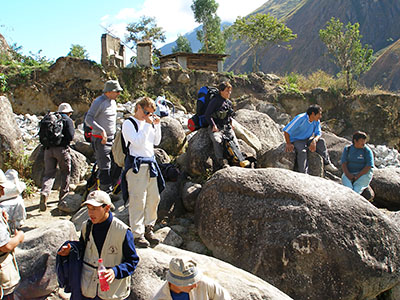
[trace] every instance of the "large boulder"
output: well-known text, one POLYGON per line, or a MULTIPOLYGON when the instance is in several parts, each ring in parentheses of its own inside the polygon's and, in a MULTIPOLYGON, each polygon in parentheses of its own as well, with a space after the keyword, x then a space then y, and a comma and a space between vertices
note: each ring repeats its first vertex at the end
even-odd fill
POLYGON ((5 157, 11 152, 10 156, 14 161, 17 155, 23 154, 23 145, 22 136, 15 118, 11 104, 9 100, 5 96, 0 96, 0 113, 1 117, 0 128, 0 168, 3 169, 4 161, 5 157))
MULTIPOLYGON (((78 184, 82 180, 83 180, 88 168, 88 165, 86 161, 86 157, 82 154, 70 148, 71 160, 71 165, 70 184, 78 184)), ((32 171, 32 178, 37 186, 41 187, 44 171, 44 148, 42 145, 38 145, 38 147, 34 150, 29 159, 33 162, 32 171)), ((53 189, 58 189, 60 186, 60 171, 58 168, 56 175, 56 179, 54 184, 53 189)))
POLYGON ((281 169, 243 169, 235 167, 219 171, 204 185, 197 201, 196 212, 196 224, 202 241, 212 251, 214 256, 250 272, 271 283, 295 299, 370 299, 389 289, 399 282, 400 252, 399 227, 383 213, 358 194, 340 184, 321 178, 281 169))
POLYGON ((21 281, 19 286, 16 291, 21 297, 18 299, 37 299, 48 295, 58 288, 56 272, 56 253, 59 248, 65 241, 78 239, 74 226, 70 221, 60 220, 47 224, 42 227, 26 232, 24 242, 19 245, 16 249, 16 255, 21 277, 21 281))
POLYGON ((215 157, 211 139, 210 138, 208 132, 208 128, 202 128, 196 132, 192 138, 188 141, 188 147, 186 151, 185 160, 185 164, 184 169, 188 171, 191 175, 201 175, 205 174, 210 171, 215 171, 214 160, 215 162, 215 157))
POLYGON ((136 270, 132 278, 132 284, 133 288, 129 299, 142 300, 148 300, 158 291, 165 281, 165 277, 168 269, 170 260, 174 257, 187 257, 196 261, 200 270, 207 276, 215 280, 230 292, 232 299, 239 300, 246 300, 250 299, 257 300, 287 300, 292 299, 273 286, 257 277, 220 260, 208 256, 197 254, 169 246, 163 245, 159 245, 154 248, 141 249, 137 249, 140 261, 136 270))
POLYGON ((384 207, 390 210, 400 210, 400 199, 399 195, 400 187, 400 168, 390 167, 389 168, 377 169, 373 169, 373 178, 370 184, 375 193, 374 204, 380 207, 384 207))
POLYGON ((170 155, 176 156, 181 153, 186 143, 186 135, 184 130, 180 122, 173 118, 169 117, 165 117, 161 119, 162 138, 159 147, 163 149, 170 155))

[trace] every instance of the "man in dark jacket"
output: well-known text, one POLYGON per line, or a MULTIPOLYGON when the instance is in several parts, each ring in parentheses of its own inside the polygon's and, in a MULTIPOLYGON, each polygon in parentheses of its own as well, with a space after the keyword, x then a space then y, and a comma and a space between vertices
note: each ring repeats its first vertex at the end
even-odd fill
POLYGON ((73 138, 75 131, 73 122, 70 117, 73 111, 69 103, 63 103, 58 106, 58 111, 61 115, 63 120, 63 131, 62 129, 63 138, 59 146, 45 147, 44 154, 44 163, 45 167, 42 185, 39 209, 44 212, 47 208, 47 200, 53 186, 57 169, 57 164, 59 165, 61 176, 61 185, 59 195, 59 204, 63 201, 64 197, 68 194, 71 168, 71 158, 69 145, 73 138))
POLYGON ((209 126, 209 135, 213 143, 213 146, 218 165, 223 168, 229 166, 228 161, 223 158, 223 135, 231 137, 239 149, 238 142, 232 127, 232 117, 234 113, 232 103, 229 98, 232 91, 232 87, 230 83, 225 81, 218 85, 219 94, 212 99, 207 108, 205 114, 205 118, 209 126))

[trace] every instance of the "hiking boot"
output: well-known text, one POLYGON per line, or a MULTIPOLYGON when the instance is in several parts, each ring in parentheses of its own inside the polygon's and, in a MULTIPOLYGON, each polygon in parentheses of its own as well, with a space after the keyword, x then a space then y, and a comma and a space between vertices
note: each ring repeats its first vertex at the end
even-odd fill
POLYGON ((140 236, 140 237, 134 239, 134 243, 136 247, 141 248, 146 248, 150 246, 150 243, 146 240, 144 236, 140 236))
POLYGON ((328 163, 330 164, 325 165, 325 170, 331 172, 337 172, 338 170, 332 163, 328 163))
POLYGON ((153 231, 153 226, 149 226, 151 225, 145 227, 145 232, 144 237, 151 243, 149 244, 155 245, 159 244, 160 240, 156 237, 153 231))
POLYGON ((40 198, 39 211, 46 211, 47 207, 47 198, 49 197, 44 194, 41 194, 40 198))

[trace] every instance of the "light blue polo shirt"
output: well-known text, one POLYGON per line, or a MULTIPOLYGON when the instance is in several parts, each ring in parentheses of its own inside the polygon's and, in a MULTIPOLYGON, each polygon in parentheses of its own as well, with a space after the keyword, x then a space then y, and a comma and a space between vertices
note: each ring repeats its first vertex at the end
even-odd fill
POLYGON ((307 113, 303 113, 298 115, 290 122, 283 128, 283 131, 288 133, 290 137, 290 142, 294 142, 300 140, 305 140, 309 138, 314 135, 315 136, 321 136, 321 128, 320 121, 316 121, 310 122, 307 113))

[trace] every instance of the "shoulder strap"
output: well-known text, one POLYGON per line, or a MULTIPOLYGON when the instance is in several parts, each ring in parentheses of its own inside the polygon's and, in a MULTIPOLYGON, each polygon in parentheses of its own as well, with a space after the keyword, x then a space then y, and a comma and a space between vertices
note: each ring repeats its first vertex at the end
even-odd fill
POLYGON ((138 131, 138 126, 136 122, 133 118, 130 117, 126 120, 129 120, 134 126, 137 133, 138 131))

